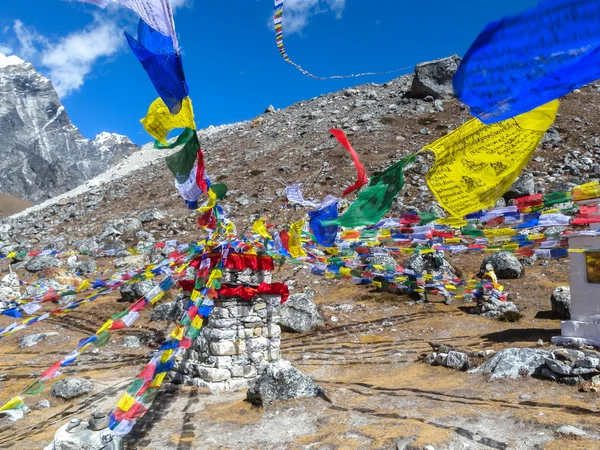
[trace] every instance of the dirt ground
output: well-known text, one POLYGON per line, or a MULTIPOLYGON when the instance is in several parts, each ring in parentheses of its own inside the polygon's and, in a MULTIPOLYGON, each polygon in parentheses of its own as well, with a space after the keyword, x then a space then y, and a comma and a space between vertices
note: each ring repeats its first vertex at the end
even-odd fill
MULTIPOLYGON (((326 327, 306 334, 283 334, 282 355, 327 390, 328 401, 320 398, 285 402, 263 411, 245 402, 244 392, 213 395, 199 388, 165 386, 150 412, 140 421, 125 443, 128 449, 393 449, 400 440, 410 437, 416 449, 429 444, 437 449, 600 449, 597 393, 579 393, 576 388, 530 378, 489 382, 485 376, 432 367, 418 361, 419 354, 430 350, 428 341, 444 342, 462 349, 502 349, 510 346, 533 347, 540 338, 548 349, 551 336, 560 334, 560 322, 551 316, 549 297, 555 286, 568 284, 568 260, 552 260, 548 266, 537 265, 526 269, 525 278, 502 282, 523 310, 524 317, 516 323, 499 322, 467 314, 468 305, 462 299, 445 306, 441 297, 419 307, 406 297, 377 292, 342 281, 320 279, 301 271, 295 274, 294 293, 309 285, 317 292, 317 303, 326 319, 326 327), (554 432, 561 425, 574 425, 588 431, 586 440, 565 439, 554 432)), ((64 373, 89 378, 95 384, 92 395, 68 402, 50 396, 51 381, 40 395, 23 397, 33 411, 18 423, 0 422, 0 448, 39 449, 48 444, 57 428, 73 417, 87 417, 94 408, 110 409, 173 325, 148 322, 148 310, 132 329, 117 331, 108 346, 86 353, 64 373), (137 334, 144 344, 138 349, 122 347, 123 337, 137 334), (47 409, 35 408, 37 401, 48 398, 52 406, 47 409)), ((2 401, 17 393, 50 365, 76 347, 77 341, 95 331, 111 314, 127 307, 112 296, 102 298, 69 314, 53 318, 1 340, 0 355, 2 401), (45 331, 60 332, 35 346, 21 349, 18 342, 24 335, 45 331)), ((456 256, 451 260, 468 275, 476 273, 482 254, 456 256)), ((286 269, 274 276, 282 281, 293 274, 286 269)), ((11 322, 2 316, 1 327, 11 322)))

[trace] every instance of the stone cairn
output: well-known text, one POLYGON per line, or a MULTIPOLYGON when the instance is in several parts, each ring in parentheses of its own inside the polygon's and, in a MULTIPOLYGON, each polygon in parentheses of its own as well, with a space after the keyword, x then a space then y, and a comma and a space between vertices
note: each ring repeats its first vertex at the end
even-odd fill
MULTIPOLYGON (((206 321, 198 336, 169 375, 174 383, 208 388, 213 393, 240 390, 248 387, 248 382, 260 376, 267 365, 280 359, 280 336, 279 315, 281 295, 259 294, 248 300, 238 297, 219 297, 215 302, 214 308, 206 321)), ((243 270, 223 269, 222 283, 232 287, 241 286, 256 288, 260 283, 271 283, 271 270, 253 270, 247 268, 243 270)))

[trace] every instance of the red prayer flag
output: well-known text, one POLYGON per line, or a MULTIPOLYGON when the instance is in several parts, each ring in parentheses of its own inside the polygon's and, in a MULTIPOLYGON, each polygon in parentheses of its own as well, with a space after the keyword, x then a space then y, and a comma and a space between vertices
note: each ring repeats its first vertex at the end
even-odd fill
POLYGON ((364 167, 360 161, 358 156, 352 147, 343 131, 339 129, 330 129, 329 131, 348 152, 351 156, 354 162, 355 166, 357 170, 357 181, 351 186, 345 189, 342 195, 344 197, 349 194, 358 189, 362 186, 366 184, 368 181, 364 167))

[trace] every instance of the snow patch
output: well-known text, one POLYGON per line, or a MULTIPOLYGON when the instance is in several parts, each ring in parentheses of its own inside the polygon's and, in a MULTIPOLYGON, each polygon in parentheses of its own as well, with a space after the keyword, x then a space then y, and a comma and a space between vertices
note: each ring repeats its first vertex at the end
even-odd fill
POLYGON ((1 53, 0 54, 0 68, 3 68, 9 66, 25 64, 25 61, 15 55, 7 56, 1 53))

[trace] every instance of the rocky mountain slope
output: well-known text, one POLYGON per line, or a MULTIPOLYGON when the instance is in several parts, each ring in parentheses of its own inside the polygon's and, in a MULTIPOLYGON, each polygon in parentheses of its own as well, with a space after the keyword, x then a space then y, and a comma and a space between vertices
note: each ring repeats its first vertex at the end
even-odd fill
POLYGON ((36 203, 60 194, 77 186, 86 180, 103 172, 109 167, 137 150, 138 146, 134 144, 126 137, 102 132, 93 140, 85 139, 71 122, 50 81, 36 72, 31 64, 14 60, 10 64, 0 66, 0 128, 3 156, 0 160, 0 191, 36 203))
MULTIPOLYGON (((446 94, 452 75, 452 67, 443 67, 449 59, 433 65, 435 70, 406 75, 383 84, 368 84, 325 95, 278 110, 269 107, 263 115, 249 121, 201 130, 198 134, 206 154, 207 170, 213 181, 228 184, 229 194, 223 205, 240 228, 250 225, 257 216, 274 214, 285 199, 285 184, 304 183, 305 198, 318 200, 329 194, 338 195, 355 180, 356 173, 351 159, 327 131, 334 127, 344 129, 370 175, 384 169, 408 154, 417 151, 471 118, 466 107, 446 94), (432 87, 423 93, 422 84, 430 85, 441 93, 434 99, 432 87)), ((72 192, 5 221, 10 236, 33 237, 49 243, 102 232, 104 222, 116 218, 131 217, 150 207, 162 209, 172 217, 158 234, 173 236, 197 233, 194 212, 187 210, 174 187, 172 177, 162 160, 167 151, 154 150, 149 143, 132 164, 123 162, 119 173, 104 175, 72 192)), ((525 170, 526 190, 519 194, 568 190, 572 186, 600 177, 600 165, 595 161, 600 154, 600 86, 588 86, 571 94, 563 99, 557 120, 525 170)), ((390 215, 414 208, 443 213, 425 184, 425 174, 435 159, 430 152, 421 155, 405 172, 406 184, 390 215)), ((304 212, 296 208, 289 208, 278 213, 281 221, 298 219, 304 212)))

